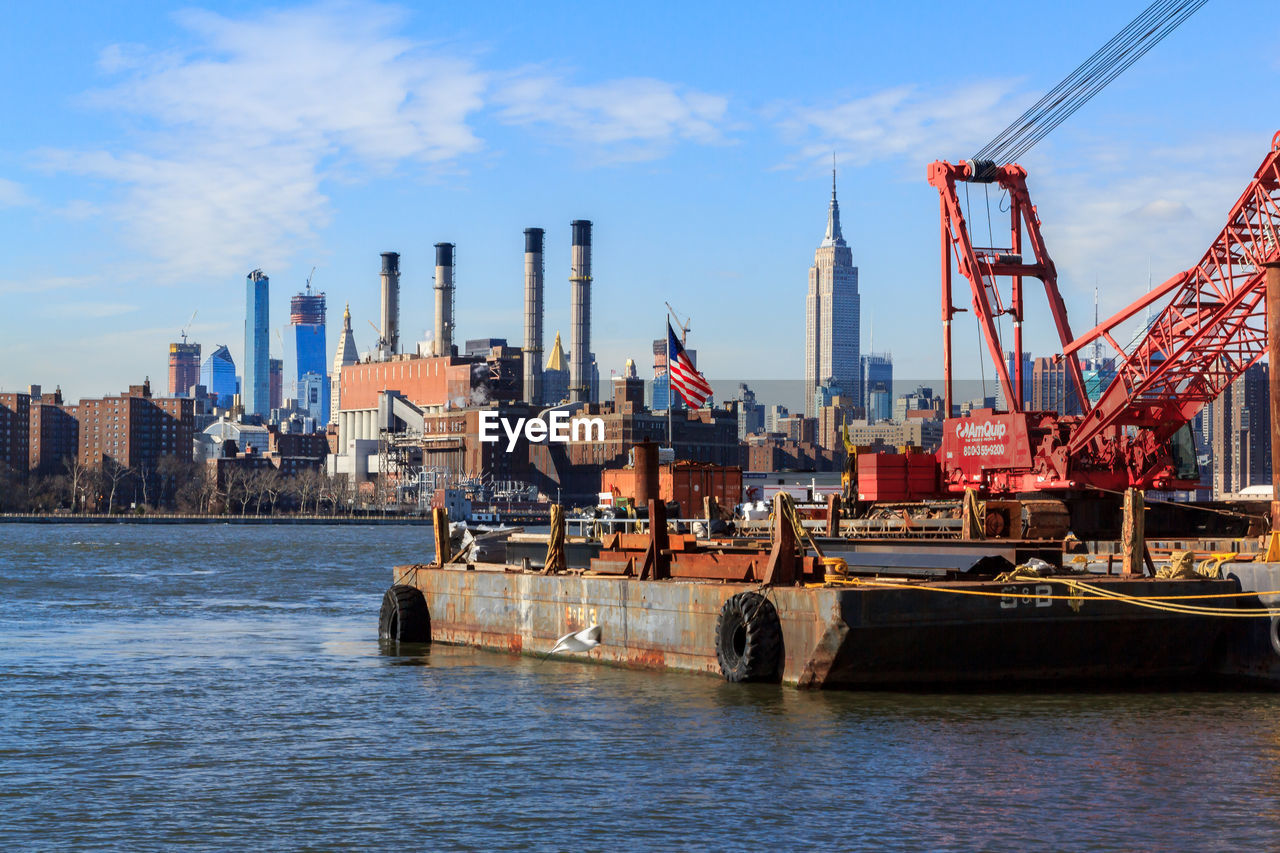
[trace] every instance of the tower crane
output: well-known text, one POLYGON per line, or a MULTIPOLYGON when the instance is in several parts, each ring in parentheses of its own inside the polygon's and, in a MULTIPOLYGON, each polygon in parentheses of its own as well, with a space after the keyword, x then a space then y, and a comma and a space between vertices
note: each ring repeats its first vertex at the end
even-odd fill
POLYGON ((188 333, 198 313, 198 309, 195 309, 187 324, 180 330, 180 336, 184 345, 187 341, 188 333))
POLYGON ((680 330, 681 332, 681 345, 684 346, 686 342, 687 333, 690 328, 691 317, 686 317, 685 321, 681 322, 679 315, 669 302, 665 302, 665 304, 680 330))

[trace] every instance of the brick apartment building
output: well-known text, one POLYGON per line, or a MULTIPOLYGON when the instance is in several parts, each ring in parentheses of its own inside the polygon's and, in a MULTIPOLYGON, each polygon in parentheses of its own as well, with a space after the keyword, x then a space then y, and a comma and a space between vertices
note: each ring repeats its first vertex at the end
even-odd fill
POLYGON ((20 474, 25 474, 29 463, 30 395, 25 393, 0 393, 0 473, 5 469, 20 474))
POLYGON ((77 417, 77 407, 65 405, 59 388, 51 394, 33 393, 30 404, 29 437, 29 471, 33 474, 46 476, 64 473, 69 461, 77 458, 79 450, 79 423, 77 417))

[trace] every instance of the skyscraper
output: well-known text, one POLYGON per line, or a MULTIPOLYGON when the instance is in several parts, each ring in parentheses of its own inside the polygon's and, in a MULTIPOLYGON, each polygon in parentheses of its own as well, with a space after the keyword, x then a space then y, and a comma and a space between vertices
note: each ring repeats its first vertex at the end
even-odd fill
POLYGON ((201 346, 197 343, 188 343, 184 341, 170 343, 169 352, 169 397, 187 397, 190 388, 199 383, 201 346))
POLYGON ((358 355, 351 325, 351 317, 348 303, 344 310, 343 319, 343 328, 340 341, 334 357, 330 398, 330 423, 337 423, 341 400, 341 376, 343 367, 357 363, 358 355))
POLYGON ((246 320, 245 325, 244 376, 242 387, 242 397, 245 413, 268 417, 270 408, 269 362, 269 315, 268 311, 269 279, 259 268, 248 274, 246 281, 246 320))
POLYGON ((1253 365, 1226 387, 1212 405, 1212 428, 1213 492, 1215 498, 1235 494, 1250 486, 1268 484, 1271 480, 1270 438, 1272 429, 1269 404, 1269 364, 1259 363, 1253 365))
POLYGON ((305 292, 300 292, 291 299, 290 322, 295 328, 297 396, 303 408, 311 411, 317 422, 318 428, 328 424, 330 389, 327 381, 322 381, 318 401, 310 401, 314 387, 309 386, 305 393, 302 386, 304 376, 311 374, 326 379, 327 346, 326 341, 326 302, 324 293, 313 294, 308 280, 305 292))
POLYGON ((269 409, 279 409, 283 402, 283 359, 269 358, 269 409))
POLYGON ((868 421, 889 420, 892 416, 893 366, 891 353, 872 353, 861 358, 862 387, 862 396, 860 402, 868 421), (873 391, 876 395, 873 402, 873 391))
MULTIPOLYGON (((1029 352, 1023 351, 1021 355, 1021 406, 1023 410, 1033 410, 1034 391, 1033 378, 1033 359, 1029 352)), ((1018 365, 1015 355, 1012 351, 1005 351, 1005 363, 1012 388, 1016 386, 1016 378, 1018 365)), ((1006 412, 1013 410, 1012 401, 1005 400, 1005 393, 1002 386, 997 388, 997 407, 1006 412)))
POLYGON ((231 408, 234 396, 240 391, 234 362, 227 346, 222 344, 202 363, 199 384, 205 386, 207 392, 216 396, 215 405, 221 408, 231 408))
POLYGON ((836 174, 833 168, 833 180, 827 227, 823 241, 816 250, 814 262, 810 269, 806 307, 805 384, 806 415, 814 416, 814 392, 830 377, 854 400, 863 400, 860 363, 860 299, 858 291, 858 270, 852 263, 852 252, 842 236, 836 192, 836 174))

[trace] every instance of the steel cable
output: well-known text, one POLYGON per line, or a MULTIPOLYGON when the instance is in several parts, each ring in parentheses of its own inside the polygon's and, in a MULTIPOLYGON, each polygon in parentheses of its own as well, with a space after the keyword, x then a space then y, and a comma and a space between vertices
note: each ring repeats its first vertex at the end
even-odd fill
POLYGON ((1068 118, 1110 82, 1163 39, 1203 5, 1208 0, 1156 0, 1125 27, 979 151, 972 160, 990 160, 998 164, 1015 162, 1050 132, 1068 118))

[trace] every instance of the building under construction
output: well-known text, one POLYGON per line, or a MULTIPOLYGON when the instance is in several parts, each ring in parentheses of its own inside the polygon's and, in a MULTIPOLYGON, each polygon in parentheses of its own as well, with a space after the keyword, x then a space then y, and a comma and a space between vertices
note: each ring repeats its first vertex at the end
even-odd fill
POLYGON ((201 345, 197 343, 188 343, 184 341, 170 343, 168 367, 168 389, 170 397, 187 397, 192 387, 200 383, 200 366, 201 345))
POLYGON ((308 279, 305 291, 291 297, 290 324, 294 329, 296 353, 296 387, 300 405, 315 420, 317 428, 328 424, 330 411, 328 374, 326 370, 327 358, 326 331, 326 299, 324 293, 313 293, 308 279), (304 394, 304 388, 309 389, 310 393, 304 394))

